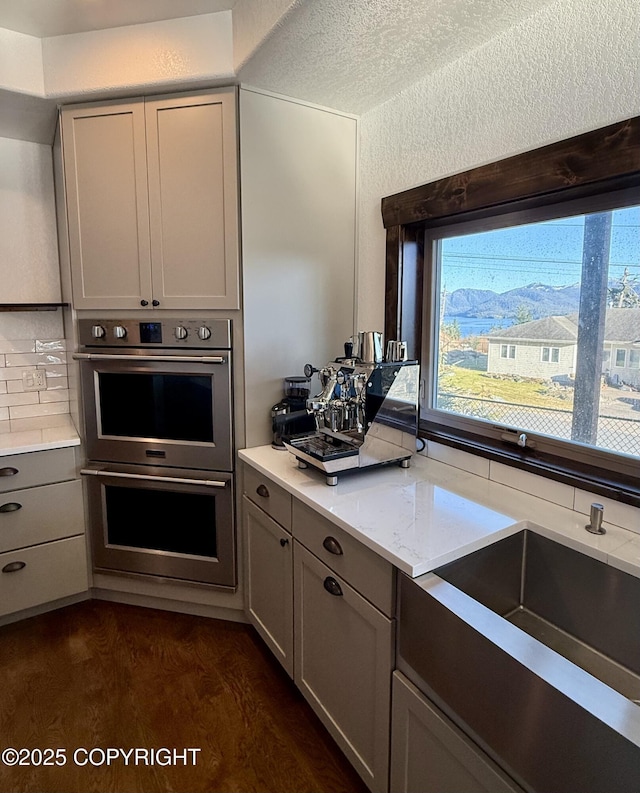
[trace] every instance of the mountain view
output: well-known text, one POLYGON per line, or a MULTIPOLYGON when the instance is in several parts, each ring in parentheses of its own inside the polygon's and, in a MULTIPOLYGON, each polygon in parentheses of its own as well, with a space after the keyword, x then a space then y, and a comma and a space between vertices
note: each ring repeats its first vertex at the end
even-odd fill
POLYGON ((526 308, 534 319, 555 315, 564 315, 577 311, 579 306, 580 286, 576 284, 570 286, 558 287, 537 283, 532 283, 525 286, 511 289, 502 293, 497 293, 490 290, 463 288, 445 295, 444 315, 449 318, 460 317, 477 318, 506 319, 514 317, 519 309, 526 308))
MULTIPOLYGON (((456 322, 463 336, 474 334, 485 333, 496 327, 507 327, 515 322, 517 316, 523 314, 532 319, 538 319, 550 316, 562 316, 577 312, 579 308, 580 290, 579 283, 567 286, 553 286, 540 283, 531 283, 525 286, 514 288, 501 293, 486 289, 460 288, 442 295, 444 323, 456 322)), ((640 285, 635 285, 635 291, 640 296, 640 285)), ((612 280, 610 289, 616 284, 612 280)))

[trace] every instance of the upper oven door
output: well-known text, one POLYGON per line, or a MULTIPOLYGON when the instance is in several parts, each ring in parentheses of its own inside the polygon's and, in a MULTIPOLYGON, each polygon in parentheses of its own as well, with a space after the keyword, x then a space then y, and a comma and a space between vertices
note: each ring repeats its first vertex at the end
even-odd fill
POLYGON ((231 404, 231 352, 227 350, 209 350, 206 355, 161 355, 142 350, 140 355, 102 349, 99 353, 77 356, 81 361, 81 377, 85 412, 87 451, 90 460, 160 465, 207 470, 231 471, 233 466, 231 404))

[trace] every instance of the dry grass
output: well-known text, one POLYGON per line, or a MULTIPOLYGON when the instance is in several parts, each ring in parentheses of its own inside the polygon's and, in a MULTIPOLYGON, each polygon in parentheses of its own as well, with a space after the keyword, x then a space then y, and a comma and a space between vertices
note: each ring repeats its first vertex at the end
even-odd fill
POLYGON ((560 386, 544 380, 515 378, 497 378, 482 372, 454 366, 445 366, 440 375, 438 392, 446 392, 474 398, 496 399, 510 403, 569 410, 573 407, 573 388, 560 386))

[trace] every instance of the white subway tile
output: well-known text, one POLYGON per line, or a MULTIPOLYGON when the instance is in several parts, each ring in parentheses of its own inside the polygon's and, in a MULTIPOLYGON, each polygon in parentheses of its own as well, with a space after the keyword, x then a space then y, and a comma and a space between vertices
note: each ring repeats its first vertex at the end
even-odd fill
POLYGON ((69 413, 69 403, 67 401, 59 403, 39 403, 32 405, 26 405, 10 407, 10 419, 12 420, 43 416, 47 416, 56 414, 69 413))
POLYGON ((40 365, 36 368, 45 371, 47 378, 68 377, 68 370, 66 364, 54 365, 40 365))
POLYGON ((640 509, 614 500, 596 495, 576 488, 574 510, 588 516, 590 512, 590 507, 592 503, 601 503, 604 507, 604 522, 610 523, 640 534, 640 509))
POLYGON ((11 432, 10 421, 6 420, 0 420, 0 434, 5 434, 11 432))
POLYGON ((526 493, 530 494, 572 510, 574 498, 574 488, 570 486, 503 464, 491 461, 490 466, 490 479, 526 493))
POLYGON ((62 389, 67 390, 69 387, 69 382, 67 377, 57 377, 55 378, 47 379, 47 392, 49 392, 62 389))
POLYGON ((0 395, 0 407, 12 407, 22 405, 30 405, 39 403, 38 392, 31 392, 27 393, 24 392, 20 393, 15 393, 3 395, 0 395))
POLYGON ((11 380, 6 381, 6 385, 7 393, 19 393, 24 392, 24 385, 21 379, 11 380))
POLYGON ((7 421, 9 418, 9 409, 4 407, 0 407, 0 421, 7 421))
POLYGON ((6 361, 5 356, 4 354, 0 354, 0 368, 4 368, 6 365, 6 361))
POLYGON ((54 389, 38 392, 40 403, 52 403, 66 401, 70 401, 70 391, 67 389, 54 389))
POLYGON ((35 340, 15 340, 0 338, 0 353, 29 353, 35 351, 35 340))
POLYGON ((0 381, 0 394, 6 394, 8 391, 7 386, 7 382, 5 381, 0 381))
MULTIPOLYGON (((0 381, 4 381, 19 380, 21 381, 23 368, 8 367, 10 368, 0 368, 0 381)), ((27 369, 35 370, 35 367, 24 367, 27 369)))
POLYGON ((59 426, 67 426, 69 419, 68 413, 57 415, 50 415, 10 420, 11 432, 21 432, 35 430, 46 429, 59 426))
POLYGON ((40 353, 64 351, 67 349, 66 340, 62 339, 52 340, 41 340, 35 339, 35 352, 40 353))
POLYGON ((49 352, 35 353, 38 357, 38 366, 45 366, 63 364, 67 363, 66 351, 61 351, 59 352, 49 352))
POLYGON ((489 478, 489 460, 476 455, 441 444, 430 441, 427 444, 427 456, 430 458, 485 478, 489 478))
POLYGON ((37 354, 32 352, 30 353, 8 353, 5 355, 7 367, 19 367, 36 366, 40 361, 40 356, 37 354))

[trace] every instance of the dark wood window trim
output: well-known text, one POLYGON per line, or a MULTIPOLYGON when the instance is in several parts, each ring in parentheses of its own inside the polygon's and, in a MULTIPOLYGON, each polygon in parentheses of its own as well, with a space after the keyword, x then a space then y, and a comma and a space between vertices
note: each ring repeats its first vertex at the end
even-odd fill
MULTIPOLYGON (((640 117, 635 117, 585 134, 441 179, 382 199, 382 219, 387 232, 385 302, 385 337, 406 339, 410 357, 420 358, 423 335, 423 285, 430 274, 424 270, 430 266, 424 250, 425 233, 440 226, 490 218, 518 211, 525 217, 528 210, 549 204, 590 197, 617 190, 636 189, 640 201, 640 117)), ((421 422, 421 436, 493 459, 640 507, 640 478, 615 475, 579 461, 572 465, 557 457, 525 450, 521 451, 431 423, 421 422)))

